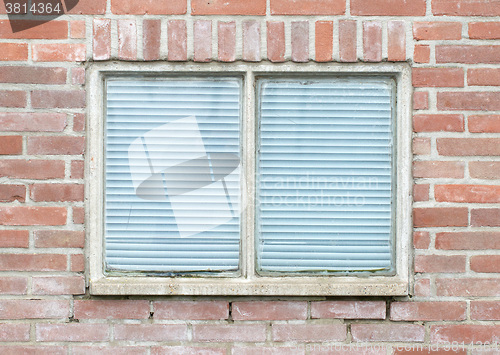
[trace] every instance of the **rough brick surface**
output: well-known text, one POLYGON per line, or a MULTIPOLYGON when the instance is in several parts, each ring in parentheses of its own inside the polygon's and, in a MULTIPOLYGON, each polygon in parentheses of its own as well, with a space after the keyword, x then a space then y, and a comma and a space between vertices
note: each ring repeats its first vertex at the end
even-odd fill
POLYGON ((468 85, 477 86, 500 86, 500 69, 496 68, 481 68, 479 69, 469 69, 467 72, 467 79, 468 85))
POLYGON ((25 43, 0 43, 0 60, 5 61, 24 61, 28 59, 28 45, 25 43))
POLYGON ((24 206, 13 206, 11 207, 0 207, 0 225, 13 225, 11 226, 20 225, 62 225, 66 224, 67 214, 67 209, 64 207, 46 207, 24 206))
POLYGON ((194 60, 200 62, 207 62, 211 60, 212 56, 212 21, 206 20, 199 20, 194 22, 194 60))
POLYGON ((417 22, 413 23, 413 33, 414 39, 419 40, 457 40, 461 39, 462 31, 462 24, 458 22, 446 22, 417 22))
POLYGON ((500 249, 500 233, 496 232, 442 232, 436 234, 436 239, 435 244, 437 249, 458 250, 472 250, 495 249, 500 249))
POLYGON ((377 342, 384 341, 411 342, 423 342, 425 333, 424 327, 420 325, 410 324, 391 324, 388 323, 384 324, 351 324, 351 331, 354 342, 377 342))
POLYGON ((199 342, 226 342, 230 341, 243 342, 263 342, 266 338, 266 324, 236 324, 232 325, 218 324, 196 324, 192 326, 193 340, 199 342))
POLYGON ((111 10, 113 14, 124 15, 128 14, 137 15, 149 14, 152 15, 176 15, 185 14, 187 9, 187 4, 186 0, 143 0, 139 1, 135 0, 111 0, 111 10))
POLYGON ((109 325, 105 324, 82 324, 75 323, 71 324, 36 324, 36 340, 43 342, 58 342, 56 341, 64 342, 68 341, 73 342, 93 342, 109 340, 109 333, 110 335, 109 325))
POLYGON ((304 21, 300 21, 298 22, 292 22, 291 31, 292 57, 292 61, 297 62, 307 62, 309 59, 309 26, 308 22, 304 21))
POLYGON ((406 60, 406 45, 405 22, 403 21, 390 21, 387 23, 388 33, 388 61, 402 61, 406 60))
POLYGON ((414 177, 421 178, 455 178, 459 179, 464 177, 464 171, 465 165, 463 162, 449 161, 415 161, 413 167, 413 173, 414 177))
POLYGON ((500 162, 477 161, 478 162, 469 162, 469 173, 472 178, 482 179, 486 179, 491 180, 500 178, 500 162))
POLYGON ((414 47, 413 60, 417 63, 429 63, 430 61, 430 46, 428 45, 415 45, 414 47))
POLYGON ((366 21, 368 22, 363 22, 363 57, 365 61, 370 62, 378 62, 382 60, 382 27, 380 22, 366 21))
POLYGON ((170 341, 187 341, 187 325, 183 324, 127 324, 125 325, 116 325, 114 328, 114 337, 116 340, 139 341, 143 342, 146 341, 155 341, 159 342, 170 341))
POLYGON ((462 226, 467 226, 468 222, 468 209, 465 207, 430 207, 428 208, 415 208, 413 211, 413 217, 414 227, 449 227, 453 226, 457 227, 462 226))
POLYGON ((243 60, 248 61, 260 61, 261 57, 260 52, 260 42, 261 44, 260 35, 260 23, 256 21, 245 21, 243 24, 243 60))
POLYGON ((419 114, 413 116, 413 128, 415 132, 432 132, 439 131, 460 132, 464 132, 464 116, 460 114, 419 114))
POLYGON ((191 0, 191 13, 194 15, 265 15, 266 11, 266 0, 255 0, 250 2, 243 0, 235 0, 231 1, 215 0, 211 1, 201 0, 191 0))
POLYGON ((226 62, 230 62, 235 61, 236 57, 236 26, 235 22, 218 22, 218 57, 220 61, 226 62))
POLYGON ((178 302, 166 301, 160 301, 158 302, 154 302, 153 306, 155 319, 169 319, 173 320, 182 319, 205 320, 218 320, 227 319, 229 316, 229 306, 228 302, 220 301, 182 301, 178 302))
POLYGON ((187 60, 187 33, 186 22, 183 20, 168 20, 168 60, 171 61, 183 61, 187 60))
POLYGON ((0 20, 0 38, 15 39, 68 39, 68 30, 69 26, 67 21, 51 21, 47 22, 35 20, 14 20, 20 28, 27 28, 22 31, 13 32, 10 24, 8 20, 0 20), (32 27, 29 25, 35 25, 32 27))
POLYGON ((341 341, 346 340, 346 326, 343 324, 278 324, 276 323, 272 325, 272 340, 281 342, 288 341, 320 342, 341 341))
POLYGON ((124 60, 133 60, 137 59, 137 37, 136 20, 118 20, 118 58, 124 60))
POLYGON ((437 296, 486 297, 494 297, 500 295, 500 279, 476 278, 443 278, 441 279, 436 279, 436 292, 437 296))
POLYGON ((232 315, 234 320, 280 320, 303 319, 307 318, 307 302, 290 302, 270 301, 268 302, 234 302, 232 306, 232 315))
POLYGON ((107 19, 94 19, 93 24, 93 60, 105 60, 110 59, 111 55, 111 20, 107 19))
POLYGON ((270 0, 270 5, 271 15, 276 15, 341 15, 345 13, 346 5, 346 0, 303 0, 298 2, 293 0, 270 0))
POLYGON ((19 66, 10 66, 6 67, 0 67, 0 81, 4 83, 16 83, 39 84, 62 84, 66 83, 67 72, 66 68, 59 67, 19 66))
POLYGON ((284 61, 285 51, 285 28, 283 22, 267 22, 267 51, 268 59, 272 62, 280 62, 284 61))
POLYGON ((355 62, 357 59, 357 47, 356 43, 357 29, 356 21, 352 20, 339 20, 339 51, 340 61, 345 62, 355 62))
POLYGON ((487 1, 465 0, 432 0, 432 13, 435 15, 466 16, 496 16, 500 15, 500 3, 497 1, 487 1))
POLYGON ((351 0, 350 4, 351 8, 351 15, 360 16, 374 15, 375 16, 421 16, 425 15, 426 7, 426 0, 414 0, 410 1, 400 0, 374 0, 370 1, 358 0, 351 0))
POLYGON ((0 300, 0 319, 48 319, 55 318, 53 319, 67 318, 70 313, 69 301, 61 300, 29 300, 17 299, 15 300, 0 300))
POLYGON ((500 304, 496 301, 471 301, 470 308, 471 319, 476 320, 500 320, 500 304))
POLYGON ((428 108, 429 106, 429 102, 428 104, 429 97, 428 92, 414 92, 413 97, 413 106, 414 110, 423 110, 428 108))
POLYGON ((159 60, 160 58, 161 27, 161 20, 151 19, 145 19, 143 22, 143 54, 144 60, 159 60))
POLYGON ((417 231, 413 233, 413 244, 415 249, 428 249, 431 241, 430 238, 430 233, 428 232, 421 231, 417 231))
POLYGON ((414 87, 464 87, 464 71, 459 68, 414 68, 412 72, 412 82, 414 87))
POLYGON ((496 45, 438 45, 435 50, 436 60, 437 63, 462 63, 466 64, 487 63, 499 63, 500 46, 496 45))
POLYGON ((455 320, 466 320, 466 304, 463 302, 395 302, 391 304, 390 313, 390 319, 394 321, 432 321, 455 320))
POLYGON ((32 57, 34 61, 47 62, 80 62, 85 61, 86 57, 86 46, 83 44, 32 44, 32 57))
POLYGON ((465 255, 415 255, 415 261, 414 266, 415 272, 422 273, 461 273, 465 272, 466 266, 466 259, 465 255))
POLYGON ((470 22, 468 29, 469 38, 474 39, 500 39, 500 22, 470 22))
POLYGON ((320 319, 325 318, 352 319, 386 319, 386 303, 382 301, 323 301, 321 302, 313 302, 311 305, 311 317, 320 319))
POLYGON ((33 294, 38 295, 80 295, 85 294, 85 281, 83 276, 79 275, 80 276, 69 276, 33 277, 32 282, 32 290, 33 294))
POLYGON ((91 319, 95 318, 100 319, 146 319, 150 316, 149 307, 149 301, 139 301, 127 300, 123 301, 117 300, 76 300, 74 303, 74 316, 78 319, 91 319))

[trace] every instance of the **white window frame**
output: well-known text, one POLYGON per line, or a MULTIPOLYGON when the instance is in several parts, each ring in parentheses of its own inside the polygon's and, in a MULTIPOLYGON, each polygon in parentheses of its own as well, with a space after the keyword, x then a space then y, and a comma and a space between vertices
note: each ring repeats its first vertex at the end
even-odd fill
POLYGON ((411 164, 412 160, 411 145, 412 132, 411 121, 411 70, 407 63, 348 64, 330 63, 308 63, 304 64, 290 63, 273 64, 267 63, 163 63, 148 63, 107 62, 109 63, 92 63, 87 70, 88 112, 86 170, 87 245, 89 265, 88 280, 91 295, 208 295, 329 296, 399 296, 408 294, 410 286, 411 245, 412 221, 411 217, 412 191, 411 164), (279 275, 261 276, 256 274, 254 264, 255 257, 254 244, 254 223, 255 213, 253 201, 255 194, 255 126, 257 104, 255 94, 256 76, 274 74, 326 75, 363 75, 393 77, 396 83, 396 155, 395 184, 396 192, 394 257, 395 274, 391 276, 353 276, 320 275, 288 276, 279 275), (242 172, 245 176, 246 186, 242 186, 243 203, 247 206, 241 220, 241 269, 238 277, 221 276, 177 277, 126 276, 106 275, 104 268, 103 200, 104 190, 104 106, 105 88, 104 81, 107 76, 124 75, 181 75, 185 77, 194 77, 201 74, 206 75, 243 76, 242 115, 243 144, 242 172))

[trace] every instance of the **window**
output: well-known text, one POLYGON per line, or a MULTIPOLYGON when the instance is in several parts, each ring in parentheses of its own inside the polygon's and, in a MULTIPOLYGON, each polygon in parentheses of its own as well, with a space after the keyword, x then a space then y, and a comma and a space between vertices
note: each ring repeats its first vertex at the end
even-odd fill
POLYGON ((330 66, 294 64, 274 65, 214 65, 175 64, 135 65, 130 63, 93 65, 89 76, 91 110, 89 116, 88 193, 91 292, 95 294, 258 295, 402 295, 408 292, 409 241, 411 228, 410 205, 410 170, 409 69, 404 65, 374 65, 330 66))

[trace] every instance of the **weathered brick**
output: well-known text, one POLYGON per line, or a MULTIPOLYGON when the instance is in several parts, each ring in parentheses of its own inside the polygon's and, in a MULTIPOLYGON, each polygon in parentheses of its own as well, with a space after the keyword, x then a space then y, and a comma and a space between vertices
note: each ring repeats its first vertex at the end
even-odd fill
POLYGON ((350 11, 351 15, 360 16, 371 16, 369 15, 378 16, 421 16, 425 15, 426 9, 426 0, 414 0, 410 1, 402 0, 373 0, 369 1, 361 0, 351 0, 350 5, 350 11))
POLYGON ((365 21, 363 24, 363 47, 364 61, 371 62, 380 62, 382 59, 382 27, 380 22, 369 21, 365 21))
POLYGON ((79 113, 77 113, 73 115, 73 131, 77 132, 81 132, 85 131, 85 114, 79 113))
POLYGON ((477 297, 492 297, 500 295, 500 279, 490 278, 492 279, 464 278, 439 278, 435 280, 436 286, 436 292, 437 296, 477 297))
POLYGON ((436 343, 452 342, 461 343, 463 342, 476 344, 477 342, 486 343, 486 342, 490 343, 498 340, 498 335, 500 331, 500 325, 487 325, 465 324, 449 324, 445 325, 432 325, 430 329, 430 338, 431 342, 436 343))
POLYGON ((0 248, 27 248, 29 245, 29 231, 23 230, 0 230, 0 248))
POLYGON ((413 176, 416 178, 463 178, 464 176, 465 163, 457 161, 415 161, 413 164, 413 176))
POLYGON ((0 61, 26 61, 28 58, 28 44, 24 43, 0 43, 0 61))
POLYGON ((496 203, 500 202, 500 186, 486 185, 436 185, 434 194, 436 201, 441 202, 477 203, 496 203))
POLYGON ((343 319, 386 319, 386 303, 383 301, 320 301, 320 302, 311 302, 311 318, 315 318, 322 319, 326 318, 343 319))
POLYGON ((0 81, 4 83, 17 83, 40 84, 62 84, 66 83, 67 71, 65 68, 55 67, 24 66, 23 66, 8 66, 4 67, 0 67, 0 81))
POLYGON ((435 245, 437 249, 456 250, 477 250, 500 249, 500 233, 496 232, 441 232, 436 234, 435 245))
POLYGON ((34 184, 30 186, 30 197, 33 201, 38 202, 44 201, 59 202, 64 201, 83 201, 84 197, 84 186, 81 184, 34 184))
POLYGON ((0 176, 3 177, 26 179, 40 179, 40 180, 56 178, 64 178, 64 162, 57 160, 36 160, 10 159, 8 160, 0 160, 0 176))
POLYGON ((207 62, 211 61, 212 57, 212 21, 208 20, 199 20, 194 22, 194 61, 201 62, 207 62))
POLYGON ((492 156, 500 155, 500 139, 494 138, 437 138, 437 147, 439 155, 452 156, 487 156, 494 155, 492 156))
POLYGON ((4 107, 21 108, 26 107, 27 96, 25 91, 11 90, 0 90, 0 107, 4 107))
POLYGON ((84 108, 86 104, 85 103, 85 90, 33 90, 31 93, 32 106, 35 108, 84 108))
POLYGON ((470 260, 470 267, 472 271, 480 273, 496 273, 500 272, 500 256, 496 255, 479 255, 475 256, 472 256, 470 260))
MULTIPOLYGON (((424 346, 420 347, 416 346, 411 346, 414 344, 400 345, 395 348, 393 355, 467 355, 467 350, 460 347, 452 348, 442 344, 432 344, 428 346, 424 346)), ((486 354, 480 354, 483 355, 488 355, 486 354)))
POLYGON ((272 62, 283 62, 285 54, 285 33, 284 22, 277 22, 267 21, 267 51, 268 59, 272 62))
POLYGON ((433 227, 468 226, 468 209, 465 207, 430 207, 428 208, 414 208, 413 213, 413 219, 414 227, 418 228, 421 227, 433 227))
POLYGON ((500 303, 497 301, 470 301, 470 316, 472 320, 500 320, 500 303))
POLYGON ((71 83, 75 85, 84 85, 85 83, 85 68, 81 67, 77 68, 72 68, 71 71, 71 83))
POLYGON ((245 355, 252 355, 256 354, 263 355, 305 355, 305 351, 304 348, 300 349, 299 347, 293 347, 275 346, 271 347, 255 346, 245 346, 237 345, 232 347, 233 350, 232 354, 245 355))
POLYGON ((252 62, 260 61, 261 57, 260 52, 260 46, 261 42, 260 35, 260 22, 254 21, 244 21, 242 25, 243 29, 243 60, 248 61, 254 61, 252 62))
POLYGON ((339 56, 341 62, 353 62, 357 61, 357 48, 356 41, 357 35, 357 25, 355 20, 339 20, 339 56))
POLYGON ((114 346, 104 345, 102 346, 72 346, 72 355, 86 355, 90 354, 109 355, 123 354, 130 355, 149 355, 148 351, 149 347, 129 346, 114 346))
POLYGON ((429 199, 429 193, 430 189, 429 184, 414 184, 413 187, 413 198, 415 202, 420 201, 428 201, 429 199))
POLYGON ((429 93, 425 91, 421 91, 417 92, 413 92, 413 109, 416 110, 424 110, 428 109, 429 105, 429 93))
POLYGON ((0 202, 12 202, 14 201, 25 202, 26 192, 26 187, 23 185, 3 184, 5 185, 0 185, 0 202))
POLYGON ((426 137, 417 137, 413 139, 412 144, 412 150, 413 154, 418 155, 426 155, 430 154, 431 150, 431 147, 430 138, 426 137))
POLYGON ((28 285, 28 281, 26 277, 0 277, 0 295, 22 295, 27 293, 28 285))
POLYGON ((292 61, 297 62, 307 62, 309 59, 309 23, 306 21, 296 21, 291 23, 291 33, 292 55, 292 61))
POLYGON ((0 155, 17 155, 22 154, 22 143, 23 139, 22 136, 0 136, 0 155))
POLYGON ((466 302, 392 302, 390 309, 390 319, 394 321, 430 321, 459 320, 466 320, 466 302))
POLYGON ((457 40, 461 39, 462 31, 462 24, 459 22, 413 22, 413 36, 415 40, 457 40))
POLYGON ((406 61, 406 45, 405 22, 403 21, 390 21, 387 23, 388 35, 388 61, 406 61))
POLYGON ((439 63, 462 63, 466 64, 487 63, 500 63, 500 46, 486 45, 437 45, 435 50, 436 62, 439 63))
POLYGON ((475 86, 500 86, 500 68, 480 68, 478 69, 468 69, 467 74, 467 79, 468 85, 475 86))
POLYGON ((216 0, 212 1, 200 0, 191 0, 191 14, 194 15, 266 15, 266 0, 255 0, 250 2, 241 0, 229 1, 216 0))
MULTIPOLYGON (((152 346, 151 349, 151 355, 196 355, 200 354, 207 355, 226 355, 226 348, 209 347, 187 346, 152 346)), ((108 355, 112 355, 115 353, 110 354, 108 355)))
POLYGON ((271 0, 270 5, 271 15, 305 15, 309 16, 316 15, 341 15, 345 13, 346 7, 346 0, 303 0, 299 1, 291 0, 271 0))
POLYGON ((83 254, 72 254, 70 257, 70 271, 75 272, 83 272, 85 269, 85 258, 83 254))
POLYGON ((68 43, 59 43, 55 44, 51 43, 47 44, 46 43, 42 44, 32 44, 32 57, 34 61, 47 62, 61 62, 65 61, 74 62, 82 62, 86 60, 86 44, 68 43))
POLYGON ((475 162, 469 162, 469 173, 472 178, 483 179, 489 179, 491 180, 500 178, 500 162, 496 161, 490 162, 492 161, 479 161, 475 162))
POLYGON ((85 38, 86 34, 86 27, 85 20, 74 20, 70 22, 70 37, 74 39, 81 39, 85 38))
POLYGON ((415 272, 420 273, 461 273, 465 272, 466 266, 466 259, 465 255, 416 255, 415 258, 415 263, 414 268, 415 272))
POLYGON ((149 307, 149 301, 143 300, 74 300, 74 315, 76 319, 146 319, 150 316, 149 307))
POLYGON ((484 208, 480 209, 471 209, 471 226, 477 227, 488 226, 500 226, 500 209, 496 208, 484 208))
POLYGON ((315 60, 318 62, 328 62, 332 60, 333 46, 333 21, 317 21, 315 24, 315 60))
POLYGON ((78 276, 58 276, 42 277, 34 276, 32 279, 32 293, 35 295, 78 295, 85 294, 85 281, 84 276, 80 275, 78 276))
POLYGON ((461 114, 418 114, 413 116, 413 130, 416 132, 434 132, 438 131, 459 132, 464 132, 464 116, 461 114))
POLYGON ((36 248, 83 248, 85 243, 85 231, 58 230, 40 230, 34 232, 34 242, 36 248))
POLYGON ((352 339, 356 342, 371 342, 386 341, 409 342, 424 342, 425 330, 424 325, 409 324, 394 324, 386 323, 384 324, 352 324, 351 327, 352 339))
POLYGON ((430 46, 428 45, 415 45, 414 48, 413 60, 417 63, 429 63, 430 61, 430 46))
POLYGON ((0 20, 0 38, 17 39, 68 39, 68 21, 49 21, 49 22, 34 20, 12 20, 12 26, 15 28, 22 28, 22 31, 13 32, 10 21, 8 20, 0 20))
MULTIPOLYGON (((6 324, 0 324, 0 341, 3 342, 28 341, 29 340, 30 334, 30 324, 10 324, 4 323, 6 324)), ((6 353, 4 348, 2 345, 2 353, 6 353)), ((13 352, 9 354, 14 354, 13 352)))
POLYGON ((429 232, 420 231, 416 231, 414 232, 413 233, 413 245, 415 249, 428 249, 430 245, 430 236, 429 232))
POLYGON ((231 62, 236 60, 236 22, 222 22, 218 21, 218 57, 219 61, 226 62, 231 62))
POLYGON ((280 320, 303 319, 307 319, 307 303, 305 302, 268 301, 248 302, 243 301, 241 302, 234 302, 232 306, 232 315, 234 320, 280 320))
POLYGON ((414 286, 414 295, 418 297, 429 297, 431 294, 431 283, 430 279, 426 278, 422 279, 420 279, 415 281, 414 286))
POLYGON ((136 23, 135 19, 121 19, 117 21, 118 35, 118 58, 124 60, 137 60, 137 32, 136 23))
POLYGON ((82 207, 73 207, 73 223, 76 224, 83 224, 85 221, 85 209, 82 207))
POLYGON ((110 59, 111 55, 111 20, 107 19, 95 18, 93 21, 93 60, 106 60, 110 59))
POLYGON ((0 302, 0 319, 47 319, 54 318, 56 319, 69 317, 70 313, 70 306, 68 300, 28 300, 20 299, 12 300, 2 299, 0 302))
POLYGON ((233 324, 229 325, 223 324, 192 324, 192 337, 194 342, 264 342, 266 339, 266 324, 233 324))
POLYGON ((67 263, 67 259, 65 255, 55 254, 0 254, 0 270, 3 271, 62 271, 66 270, 67 263))
MULTIPOLYGON (((150 61, 151 60, 160 60, 161 31, 161 20, 153 19, 145 19, 143 22, 143 54, 144 60, 150 61)), ((195 32, 195 44, 196 42, 196 30, 195 32)))
POLYGON ((468 33, 470 39, 500 39, 500 22, 470 22, 468 26, 468 33))
POLYGON ((37 324, 35 334, 36 341, 43 342, 89 342, 108 341, 110 334, 109 325, 105 324, 90 324, 68 323, 63 324, 37 324))
POLYGON ((167 341, 187 341, 187 325, 183 324, 118 324, 114 326, 114 339, 116 340, 148 341, 164 342, 167 341))
POLYGON ((488 1, 466 0, 432 0, 432 13, 435 15, 466 16, 496 16, 500 15, 500 3, 497 1, 488 1))
POLYGON ((75 160, 71 162, 71 176, 70 174, 71 179, 83 179, 84 177, 84 170, 85 162, 82 160, 75 160))
POLYGON ((175 320, 179 319, 200 320, 218 320, 227 319, 229 315, 229 306, 228 302, 224 301, 165 301, 167 302, 159 301, 153 303, 154 309, 154 319, 168 319, 175 320))
POLYGON ((90 14, 95 14, 97 15, 104 14, 106 10, 106 6, 107 0, 80 0, 78 2, 74 1, 70 2, 72 3, 66 2, 67 14, 83 14, 81 15, 90 14))
POLYGON ((274 323, 272 326, 272 339, 277 342, 299 341, 304 342, 320 342, 343 341, 347 338, 347 332, 346 325, 342 324, 282 324, 274 323))
POLYGON ((414 68, 412 72, 412 83, 414 87, 464 87, 464 73, 463 69, 459 68, 414 68))
POLYGON ((16 355, 20 354, 25 355, 67 355, 68 351, 67 347, 63 346, 57 346, 25 345, 2 345, 2 353, 9 355, 16 355))
POLYGON ((60 136, 56 137, 57 136, 39 136, 37 137, 29 137, 27 146, 28 154, 37 154, 56 155, 60 154, 67 155, 78 155, 83 154, 85 147, 85 137, 60 136))
POLYGON ((66 224, 67 215, 67 211, 65 207, 52 207, 18 206, 5 206, 0 208, 0 225, 62 225, 66 224))
POLYGON ((145 0, 141 1, 133 0, 111 0, 111 10, 113 14, 124 15, 124 14, 141 15, 147 14, 154 15, 178 15, 185 14, 187 10, 187 0, 145 0))

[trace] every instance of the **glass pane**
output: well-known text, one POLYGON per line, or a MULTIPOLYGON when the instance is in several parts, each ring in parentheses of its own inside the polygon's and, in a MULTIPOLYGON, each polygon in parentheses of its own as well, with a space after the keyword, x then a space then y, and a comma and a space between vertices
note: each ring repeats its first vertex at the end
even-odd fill
POLYGON ((393 193, 393 88, 391 80, 362 77, 350 79, 320 80, 260 80, 260 119, 259 148, 257 158, 257 252, 258 272, 337 272, 390 271, 392 267, 393 193))
POLYGON ((105 150, 105 256, 108 270, 167 272, 223 271, 236 270, 239 264, 240 236, 240 115, 241 82, 236 79, 197 79, 189 80, 167 79, 116 79, 107 79, 105 150))

